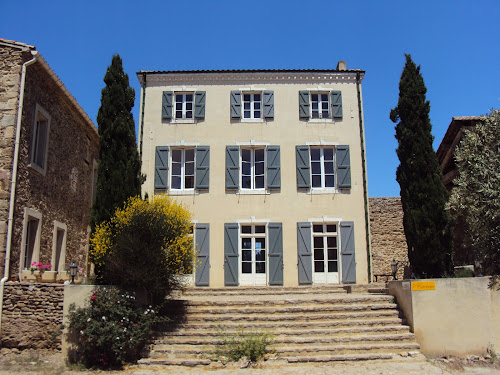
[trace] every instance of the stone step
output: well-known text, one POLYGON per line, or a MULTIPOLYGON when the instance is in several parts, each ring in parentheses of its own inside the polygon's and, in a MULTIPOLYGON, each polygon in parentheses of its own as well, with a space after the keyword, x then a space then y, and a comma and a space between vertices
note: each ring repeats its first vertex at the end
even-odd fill
POLYGON ((318 286, 312 287, 308 286, 300 287, 274 287, 270 286, 262 287, 256 287, 212 288, 187 288, 182 294, 187 297, 196 296, 204 296, 243 295, 269 295, 292 294, 313 294, 318 292, 325 293, 347 293, 347 292, 343 285, 332 285, 330 286, 318 286))
MULTIPOLYGON (((280 329, 274 328, 265 332, 273 335, 274 337, 287 336, 323 335, 327 334, 331 335, 362 334, 393 333, 405 333, 409 332, 409 327, 400 325, 389 325, 385 326, 354 327, 330 328, 324 327, 316 328, 315 326, 302 329, 280 329)), ((243 331, 234 329, 221 331, 215 330, 182 330, 170 333, 164 340, 167 340, 172 337, 183 337, 187 338, 206 337, 217 337, 227 335, 235 335, 243 331)), ((252 332, 259 332, 255 331, 249 331, 252 332)))
MULTIPOLYGON (((290 337, 282 336, 274 337, 273 341, 275 344, 284 343, 296 344, 315 343, 330 343, 341 342, 345 343, 352 342, 370 342, 383 341, 381 342, 392 340, 397 341, 414 340, 414 334, 410 333, 374 334, 367 335, 335 336, 318 335, 303 337, 292 336, 290 337)), ((171 345, 220 345, 223 341, 220 337, 214 336, 203 337, 205 336, 195 337, 169 336, 154 341, 155 348, 164 349, 171 345)))
POLYGON ((189 324, 192 322, 245 322, 260 323, 275 322, 298 321, 316 321, 350 319, 378 319, 384 317, 399 317, 399 311, 393 308, 389 309, 381 310, 347 311, 343 311, 297 312, 285 314, 256 315, 234 314, 235 315, 227 314, 210 315, 208 314, 191 314, 187 315, 183 322, 189 324))
POLYGON ((339 355, 331 355, 315 356, 311 355, 309 356, 305 356, 287 357, 286 360, 290 363, 296 363, 319 362, 327 362, 350 361, 356 361, 379 360, 389 360, 393 358, 393 354, 376 353, 372 354, 361 354, 339 355))
POLYGON ((204 366, 208 365, 212 362, 210 359, 198 358, 156 358, 158 359, 152 358, 143 358, 138 361, 138 365, 149 366, 183 366, 187 367, 204 366))
MULTIPOLYGON (((187 323, 183 324, 166 326, 168 332, 179 330, 186 332, 189 331, 199 332, 203 330, 229 330, 235 331, 239 329, 244 330, 263 330, 272 328, 281 329, 298 329, 302 328, 306 329, 312 326, 316 328, 323 327, 335 327, 350 326, 354 327, 359 326, 374 326, 397 325, 403 324, 403 320, 398 317, 378 318, 378 316, 370 317, 365 317, 357 319, 351 318, 346 321, 346 317, 339 319, 334 319, 328 318, 321 320, 297 320, 278 322, 280 321, 268 322, 243 322, 227 321, 223 323, 204 322, 198 323, 187 323)), ((394 316, 398 316, 395 312, 394 316)))

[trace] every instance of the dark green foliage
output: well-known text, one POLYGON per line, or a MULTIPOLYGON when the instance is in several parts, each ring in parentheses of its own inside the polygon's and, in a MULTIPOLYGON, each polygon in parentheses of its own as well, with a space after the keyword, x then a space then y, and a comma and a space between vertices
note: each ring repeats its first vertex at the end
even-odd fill
POLYGON ((140 358, 140 354, 145 345, 151 341, 153 325, 164 320, 150 307, 140 306, 133 295, 127 293, 114 288, 101 288, 93 291, 85 307, 76 309, 74 305, 70 306, 69 319, 69 338, 76 346, 76 351, 69 356, 75 361, 83 363, 86 367, 113 368, 120 368, 124 363, 133 362, 140 358))
POLYGON ((453 238, 451 217, 445 206, 448 198, 447 193, 442 182, 442 176, 432 144, 431 125, 429 117, 430 105, 426 98, 426 88, 419 68, 413 62, 410 55, 406 55, 406 62, 399 84, 399 99, 397 107, 392 109, 390 115, 391 120, 396 123, 396 138, 398 142, 397 154, 400 162, 396 175, 400 188, 401 199, 404 215, 403 219, 404 229, 408 247, 408 254, 412 272, 418 277, 441 277, 452 273, 453 262, 452 255, 452 242, 453 238))
POLYGON ((135 91, 129 85, 128 75, 124 73, 120 56, 118 54, 113 56, 111 64, 108 68, 104 78, 105 86, 102 91, 101 104, 97 118, 100 143, 96 197, 93 203, 91 218, 92 231, 97 224, 110 219, 116 208, 121 206, 129 197, 140 195, 144 178, 140 171, 140 162, 136 142, 134 120, 131 111, 134 105, 135 91))

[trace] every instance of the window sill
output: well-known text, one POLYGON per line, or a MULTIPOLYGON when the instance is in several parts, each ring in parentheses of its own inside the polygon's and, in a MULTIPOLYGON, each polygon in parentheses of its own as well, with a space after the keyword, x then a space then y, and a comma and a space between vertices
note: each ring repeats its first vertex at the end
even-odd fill
POLYGON ((169 122, 172 124, 190 124, 197 123, 197 119, 176 119, 169 122))
POLYGON ((42 168, 36 164, 34 163, 29 163, 28 166, 37 172, 44 176, 46 175, 46 169, 42 168))
POLYGON ((339 193, 338 189, 332 188, 326 188, 322 189, 311 189, 306 193, 309 194, 313 195, 330 194, 337 194, 339 193))
POLYGON ((306 122, 311 123, 335 123, 335 120, 330 118, 326 119, 311 119, 311 118, 306 122))
POLYGON ((270 195, 270 192, 266 190, 249 190, 251 189, 245 190, 241 190, 241 189, 236 192, 237 195, 270 195))
POLYGON ((178 190, 172 189, 168 191, 168 195, 171 196, 177 196, 194 195, 199 195, 199 192, 196 190, 178 190))
POLYGON ((243 118, 238 122, 243 123, 261 123, 265 122, 265 120, 261 118, 256 119, 252 119, 248 118, 244 119, 243 118))

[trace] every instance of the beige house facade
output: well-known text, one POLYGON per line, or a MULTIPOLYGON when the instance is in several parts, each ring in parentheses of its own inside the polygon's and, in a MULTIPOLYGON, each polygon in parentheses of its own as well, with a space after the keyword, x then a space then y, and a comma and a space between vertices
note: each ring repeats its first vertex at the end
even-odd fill
POLYGON ((139 129, 139 147, 142 160, 142 171, 147 177, 142 190, 149 195, 166 194, 185 205, 194 215, 193 222, 198 264, 194 277, 194 284, 201 287, 248 286, 290 286, 370 282, 369 227, 361 84, 364 74, 362 70, 347 70, 343 61, 333 70, 160 71, 142 71, 137 73, 141 86, 141 115, 139 129))
POLYGON ((29 269, 33 261, 53 266, 42 275, 49 281, 55 282, 59 278, 67 278, 66 268, 73 259, 85 269, 87 262, 90 210, 93 198, 94 176, 97 164, 99 141, 97 128, 34 46, 8 40, 0 39, 0 77, 2 89, 0 93, 0 266, 2 273, 2 294, 5 280, 26 282, 31 273, 29 269))

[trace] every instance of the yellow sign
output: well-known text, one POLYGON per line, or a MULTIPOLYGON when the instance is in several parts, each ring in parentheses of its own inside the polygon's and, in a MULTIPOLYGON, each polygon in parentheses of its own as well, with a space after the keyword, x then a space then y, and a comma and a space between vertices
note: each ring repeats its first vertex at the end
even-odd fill
POLYGON ((425 290, 435 290, 435 282, 433 281, 422 281, 420 282, 412 282, 412 290, 418 290, 422 291, 425 290))

